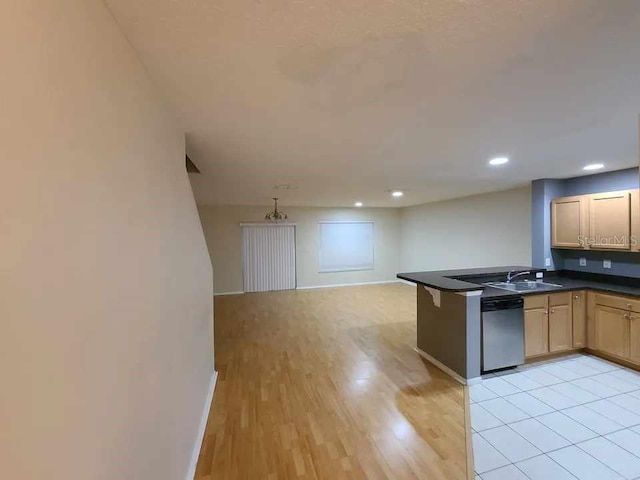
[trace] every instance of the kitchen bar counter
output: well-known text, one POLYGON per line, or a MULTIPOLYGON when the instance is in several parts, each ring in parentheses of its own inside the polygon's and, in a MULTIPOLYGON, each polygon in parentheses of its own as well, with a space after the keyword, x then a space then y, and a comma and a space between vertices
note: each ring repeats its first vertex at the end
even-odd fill
POLYGON ((505 266, 503 267, 492 267, 468 269, 447 270, 437 271, 401 273, 397 274, 397 278, 443 291, 454 292, 474 291, 483 290, 484 286, 465 280, 465 278, 471 278, 488 275, 502 275, 506 276, 509 271, 544 271, 544 269, 534 269, 524 266, 505 266))
POLYGON ((542 294, 566 291, 591 290, 626 296, 640 297, 640 279, 570 271, 547 272, 543 269, 534 269, 524 266, 497 267, 427 272, 399 273, 397 278, 417 284, 417 351, 422 356, 463 383, 469 383, 480 377, 481 369, 481 304, 484 300, 542 294), (560 287, 552 287, 524 292, 517 292, 483 286, 484 282, 505 281, 509 271, 521 272, 531 271, 530 275, 523 276, 518 279, 536 279, 536 272, 543 272, 545 282, 561 285, 560 287))
POLYGON ((555 292, 582 290, 592 290, 615 294, 640 297, 640 279, 596 274, 574 271, 561 271, 547 272, 543 269, 536 269, 524 266, 505 266, 484 268, 403 273, 397 274, 397 278, 441 291, 452 292, 465 292, 482 291, 481 295, 483 299, 541 294, 555 292), (499 280, 506 280, 506 275, 511 271, 519 272, 532 271, 531 275, 523 276, 518 280, 527 279, 535 280, 535 272, 544 272, 544 282, 558 284, 562 287, 552 287, 531 291, 516 292, 484 286, 482 283, 499 280))
POLYGON ((467 383, 480 377, 481 369, 481 296, 486 287, 480 284, 483 279, 505 279, 508 272, 536 271, 524 266, 497 267, 425 272, 401 273, 396 277, 417 284, 417 334, 416 351, 423 357, 462 383, 467 383))

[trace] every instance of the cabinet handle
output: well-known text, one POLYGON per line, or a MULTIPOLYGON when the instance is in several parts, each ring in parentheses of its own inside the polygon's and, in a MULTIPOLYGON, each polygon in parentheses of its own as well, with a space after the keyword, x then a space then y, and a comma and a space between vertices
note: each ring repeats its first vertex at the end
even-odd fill
POLYGON ((576 296, 573 298, 578 299, 580 298, 579 295, 574 295, 576 296))
POLYGON ((551 312, 552 314, 555 313, 555 310, 552 309, 551 312))
POLYGON ((628 319, 630 319, 630 315, 628 314, 624 314, 623 318, 626 319, 630 320, 628 319))

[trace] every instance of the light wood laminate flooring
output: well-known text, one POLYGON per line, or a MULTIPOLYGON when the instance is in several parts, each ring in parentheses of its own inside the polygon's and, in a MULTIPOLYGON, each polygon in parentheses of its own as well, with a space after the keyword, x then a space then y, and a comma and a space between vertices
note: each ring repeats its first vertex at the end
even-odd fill
POLYGON ((227 479, 405 479, 454 480, 467 478, 464 395, 462 386, 418 356, 414 351, 416 331, 416 288, 395 282, 391 284, 223 296, 215 297, 215 346, 218 381, 196 473, 196 480, 227 479))

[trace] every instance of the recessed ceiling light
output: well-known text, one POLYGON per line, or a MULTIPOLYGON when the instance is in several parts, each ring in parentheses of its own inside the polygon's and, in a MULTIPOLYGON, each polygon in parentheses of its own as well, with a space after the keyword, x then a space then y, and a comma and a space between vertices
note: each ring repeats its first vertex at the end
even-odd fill
POLYGON ((355 207, 362 207, 363 205, 363 203, 361 202, 355 202, 355 207))
POLYGON ((399 198, 397 197, 402 197, 404 195, 402 191, 394 191, 390 194, 394 197, 399 198))
POLYGON ((589 171, 594 170, 598 170, 604 168, 604 164, 591 164, 584 167, 583 168, 584 170, 589 171))
POLYGON ((509 158, 505 157, 498 157, 491 159, 489 162, 490 165, 496 166, 505 164, 509 162, 509 158))

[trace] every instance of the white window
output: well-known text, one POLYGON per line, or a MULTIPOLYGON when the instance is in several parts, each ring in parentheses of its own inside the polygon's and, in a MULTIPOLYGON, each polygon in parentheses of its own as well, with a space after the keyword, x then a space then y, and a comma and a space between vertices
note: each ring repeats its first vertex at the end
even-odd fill
POLYGON ((373 234, 374 226, 373 222, 351 221, 321 221, 319 225, 319 272, 333 272, 363 270, 370 270, 374 268, 374 238, 373 234))

